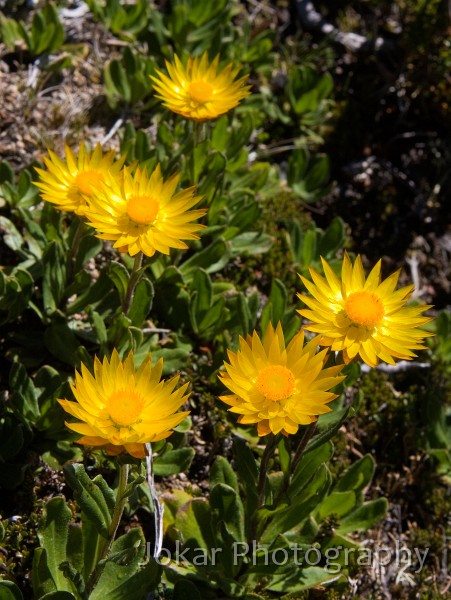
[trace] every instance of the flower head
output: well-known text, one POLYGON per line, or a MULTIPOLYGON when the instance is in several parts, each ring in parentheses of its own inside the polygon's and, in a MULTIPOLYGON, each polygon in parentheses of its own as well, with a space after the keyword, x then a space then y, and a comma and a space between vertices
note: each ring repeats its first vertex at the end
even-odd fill
POLYGON ((41 180, 33 183, 41 190, 41 197, 45 200, 54 204, 57 209, 67 211, 72 211, 82 216, 86 205, 86 201, 110 174, 117 175, 120 171, 125 160, 125 155, 115 162, 115 151, 111 150, 103 154, 101 146, 97 144, 93 152, 88 152, 82 142, 77 158, 67 145, 65 149, 66 157, 65 162, 49 149, 49 158, 45 157, 44 162, 48 170, 35 168, 41 180))
POLYGON ((227 112, 237 106, 242 99, 249 95, 250 86, 243 86, 247 76, 234 80, 240 70, 230 64, 218 73, 219 56, 216 56, 212 63, 209 63, 207 53, 204 53, 201 58, 188 58, 187 67, 183 66, 179 58, 175 55, 173 64, 166 61, 166 66, 170 77, 157 70, 158 78, 151 76, 158 97, 168 109, 185 117, 197 121, 203 121, 213 119, 227 112))
POLYGON ((206 211, 202 209, 188 210, 200 200, 202 196, 195 196, 195 187, 174 193, 181 175, 174 175, 164 182, 158 165, 150 177, 146 170, 137 169, 133 176, 131 169, 124 167, 120 178, 110 178, 105 186, 91 197, 85 214, 89 224, 97 230, 99 238, 114 241, 114 247, 126 251, 132 256, 141 251, 148 256, 153 256, 157 251, 168 255, 171 248, 187 249, 187 245, 182 240, 199 239, 195 233, 205 226, 191 222, 203 216, 206 211))
POLYGON ((317 420, 317 415, 332 411, 326 404, 338 397, 329 390, 345 378, 339 375, 342 365, 323 368, 327 355, 326 349, 316 354, 317 342, 312 340, 304 346, 304 331, 299 332, 286 347, 280 322, 275 329, 269 324, 262 342, 256 332, 244 339, 240 337, 239 348, 237 352, 228 351, 229 364, 225 363, 227 373, 220 373, 221 382, 234 394, 219 397, 226 403, 231 406, 230 411, 239 414, 238 422, 242 424, 257 423, 258 435, 262 436, 271 433, 293 434, 297 432, 299 425, 309 424, 317 420))
POLYGON ((70 386, 77 402, 62 399, 58 401, 67 412, 81 421, 65 424, 71 429, 83 435, 77 442, 84 445, 104 447, 111 455, 126 451, 133 456, 140 458, 145 456, 144 444, 163 439, 171 435, 173 430, 189 412, 176 412, 189 396, 186 392, 188 383, 174 391, 179 377, 174 377, 168 381, 160 381, 163 365, 162 358, 152 367, 151 354, 147 357, 136 372, 132 351, 122 364, 116 349, 109 362, 105 357, 102 363, 96 358, 94 365, 94 377, 83 364, 80 373, 76 372, 75 383, 70 386))
POLYGON ((304 327, 309 330, 321 334, 319 345, 329 346, 334 351, 342 351, 346 363, 359 355, 368 366, 375 367, 380 360, 395 365, 394 358, 409 360, 416 355, 411 350, 425 348, 422 344, 423 338, 433 334, 416 328, 432 320, 420 314, 431 306, 404 307, 413 292, 413 284, 395 291, 399 275, 399 270, 381 282, 381 261, 378 262, 366 279, 360 255, 352 266, 349 256, 345 253, 342 266, 341 279, 337 277, 326 261, 322 259, 325 278, 310 268, 313 283, 301 276, 302 281, 313 297, 301 294, 297 296, 310 308, 297 311, 313 323, 304 327))

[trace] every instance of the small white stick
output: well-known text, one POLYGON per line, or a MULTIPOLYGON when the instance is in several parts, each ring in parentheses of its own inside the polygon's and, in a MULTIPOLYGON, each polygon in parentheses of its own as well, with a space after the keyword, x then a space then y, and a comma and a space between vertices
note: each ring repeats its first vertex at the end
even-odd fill
POLYGON ((160 501, 157 495, 154 482, 153 461, 152 449, 150 443, 145 443, 146 451, 147 481, 153 505, 155 533, 155 541, 153 554, 153 558, 157 559, 161 552, 163 540, 163 522, 164 506, 160 501))

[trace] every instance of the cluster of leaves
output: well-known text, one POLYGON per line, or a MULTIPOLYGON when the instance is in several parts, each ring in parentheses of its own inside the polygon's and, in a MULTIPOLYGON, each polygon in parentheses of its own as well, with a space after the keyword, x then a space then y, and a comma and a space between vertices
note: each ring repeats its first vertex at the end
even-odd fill
POLYGON ((11 51, 16 50, 20 44, 29 52, 32 57, 37 57, 44 54, 50 54, 60 49, 65 39, 65 35, 64 30, 59 18, 57 9, 53 3, 48 3, 43 6, 41 10, 35 12, 29 26, 22 21, 7 17, 0 13, 0 38, 11 51))

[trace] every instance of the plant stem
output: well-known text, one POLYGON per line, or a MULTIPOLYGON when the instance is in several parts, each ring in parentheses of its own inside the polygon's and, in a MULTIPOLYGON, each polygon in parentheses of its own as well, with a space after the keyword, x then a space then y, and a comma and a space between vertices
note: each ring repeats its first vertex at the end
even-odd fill
POLYGON ((134 294, 136 286, 139 281, 141 274, 139 271, 142 265, 143 257, 142 251, 135 256, 134 264, 130 276, 125 296, 122 307, 123 313, 127 316, 130 309, 134 294))
POLYGON ((105 565, 105 560, 108 556, 115 538, 116 532, 121 519, 126 501, 124 497, 124 492, 126 488, 128 478, 129 466, 128 464, 122 464, 119 468, 119 476, 118 487, 116 495, 116 503, 114 508, 111 522, 108 531, 108 540, 101 554, 94 570, 89 578, 86 588, 86 594, 88 597, 97 584, 104 569, 105 565))
POLYGON ((269 434, 266 446, 261 459, 257 492, 258 494, 258 509, 262 507, 265 503, 266 495, 266 486, 267 474, 269 462, 273 454, 278 441, 278 437, 273 435, 274 434, 269 434))
POLYGON ((259 477, 257 487, 257 491, 258 501, 256 511, 251 522, 249 532, 249 546, 254 541, 257 531, 258 520, 257 515, 258 510, 264 506, 266 498, 266 485, 269 462, 279 441, 280 435, 275 436, 272 432, 267 438, 266 445, 261 458, 259 472, 259 477))
POLYGON ((155 541, 153 555, 156 560, 161 552, 163 540, 163 520, 164 506, 160 501, 157 495, 154 482, 153 461, 152 449, 150 443, 145 443, 146 451, 147 481, 153 505, 155 533, 155 541))

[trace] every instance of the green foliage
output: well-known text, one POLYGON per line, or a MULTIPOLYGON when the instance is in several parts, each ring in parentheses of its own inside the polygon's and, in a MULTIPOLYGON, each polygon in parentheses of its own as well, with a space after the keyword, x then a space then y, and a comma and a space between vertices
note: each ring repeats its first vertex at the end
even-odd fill
POLYGON ((113 109, 117 108, 119 103, 131 106, 141 103, 150 93, 150 82, 149 75, 154 73, 153 61, 140 55, 128 46, 123 49, 122 60, 114 59, 107 63, 104 69, 104 78, 106 94, 109 104, 113 109))
POLYGON ((151 5, 145 0, 137 0, 132 3, 124 3, 119 0, 88 0, 87 4, 95 17, 103 22, 107 28, 124 40, 131 41, 137 37, 140 33, 148 27, 151 14, 151 5))
POLYGON ((25 47, 32 56, 39 56, 43 54, 50 54, 55 52, 61 48, 65 38, 64 30, 58 16, 58 11, 53 3, 47 3, 40 10, 35 12, 32 18, 30 28, 23 22, 8 18, 0 13, 0 38, 10 50, 15 50, 19 40, 24 43, 25 47))
MULTIPOLYGON (((66 477, 73 490, 81 511, 81 523, 73 523, 73 516, 63 497, 57 497, 47 502, 38 530, 41 547, 34 552, 32 575, 33 590, 36 598, 59 598, 63 591, 70 593, 66 596, 79 600, 106 598, 113 600, 121 600, 129 597, 130 586, 133 587, 135 598, 144 600, 149 590, 155 588, 159 580, 159 567, 152 559, 146 558, 146 543, 141 529, 134 528, 115 540, 107 557, 104 561, 102 574, 94 590, 89 595, 87 586, 90 577, 98 562, 104 548, 106 532, 116 500, 114 492, 99 474, 91 481, 81 464, 73 464, 66 467, 66 477)), ((135 478, 124 493, 130 495, 142 479, 135 478)), ((61 600, 67 597, 61 595, 61 600)))

